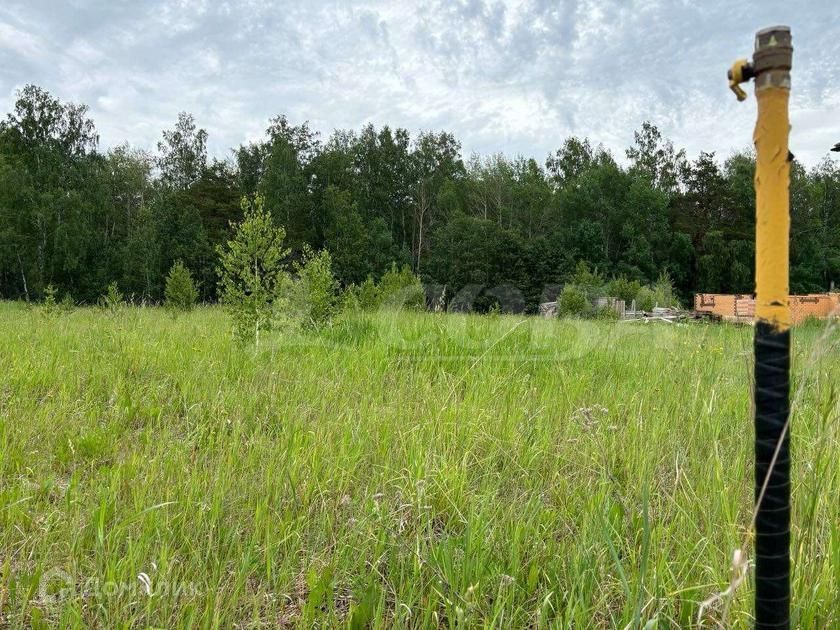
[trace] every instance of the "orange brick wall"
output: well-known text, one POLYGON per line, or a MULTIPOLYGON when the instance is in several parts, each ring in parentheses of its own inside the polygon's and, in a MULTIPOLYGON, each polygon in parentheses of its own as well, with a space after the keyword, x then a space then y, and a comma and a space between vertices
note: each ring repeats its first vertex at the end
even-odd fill
POLYGON ((835 309, 838 302, 837 297, 829 294, 813 294, 801 296, 790 296, 792 320, 795 324, 810 317, 821 318, 825 318, 831 315, 835 309))
MULTIPOLYGON (((755 301, 752 295, 702 294, 696 294, 694 302, 695 311, 703 313, 711 313, 724 317, 737 317, 743 319, 754 317, 755 301)), ((834 315, 840 316, 840 293, 824 294, 790 295, 791 314, 793 323, 799 323, 810 317, 825 318, 834 315)))
POLYGON ((695 311, 713 313, 722 316, 735 316, 735 296, 722 294, 695 294, 695 311))

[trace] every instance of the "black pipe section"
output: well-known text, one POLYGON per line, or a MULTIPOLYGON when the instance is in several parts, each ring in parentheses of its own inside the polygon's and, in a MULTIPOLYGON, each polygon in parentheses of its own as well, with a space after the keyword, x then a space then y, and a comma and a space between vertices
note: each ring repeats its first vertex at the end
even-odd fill
POLYGON ((755 362, 755 498, 757 507, 755 552, 756 568, 755 629, 781 629, 790 627, 790 524, 791 518, 790 497, 791 493, 790 470, 790 434, 786 427, 790 412, 789 390, 790 354, 790 330, 778 331, 770 324, 759 321, 756 325, 754 342, 755 362))

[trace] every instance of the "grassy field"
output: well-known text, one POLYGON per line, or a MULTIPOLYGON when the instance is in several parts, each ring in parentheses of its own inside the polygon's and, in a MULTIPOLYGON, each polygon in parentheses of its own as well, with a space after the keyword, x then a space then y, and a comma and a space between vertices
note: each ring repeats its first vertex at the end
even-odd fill
MULTIPOLYGON (((733 550, 751 548, 752 451, 750 398, 752 331, 748 326, 549 322, 531 318, 417 314, 353 315, 319 336, 273 334, 256 350, 233 343, 223 311, 207 307, 176 319, 159 309, 78 310, 52 318, 18 304, 0 303, 0 625, 123 627, 388 627, 683 627, 696 624, 699 602, 728 587, 733 550)), ((840 494, 837 390, 840 383, 840 335, 809 325, 794 331, 795 388, 800 391, 794 418, 795 489, 794 610, 796 628, 840 627, 840 494)), ((709 608, 704 624, 749 627, 752 596, 749 580, 732 597, 709 608)))

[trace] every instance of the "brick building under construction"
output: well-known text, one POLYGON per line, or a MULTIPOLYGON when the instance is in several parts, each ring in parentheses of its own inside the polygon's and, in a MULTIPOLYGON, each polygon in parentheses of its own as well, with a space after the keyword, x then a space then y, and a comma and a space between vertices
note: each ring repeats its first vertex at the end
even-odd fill
MULTIPOLYGON (((696 313, 718 316, 725 320, 746 322, 754 320, 755 308, 755 296, 751 294, 719 294, 701 293, 694 296, 694 309, 696 313)), ((824 319, 833 316, 840 316, 840 293, 823 293, 825 294, 789 295, 792 320, 794 324, 799 323, 809 318, 824 319)))

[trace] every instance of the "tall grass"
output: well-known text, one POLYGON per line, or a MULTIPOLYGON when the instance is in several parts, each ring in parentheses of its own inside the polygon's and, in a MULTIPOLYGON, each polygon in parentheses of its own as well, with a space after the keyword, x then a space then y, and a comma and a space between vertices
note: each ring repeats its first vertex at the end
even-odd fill
MULTIPOLYGON (((274 335, 257 350, 233 342, 223 312, 204 307, 176 319, 159 309, 80 310, 52 318, 7 302, 0 313, 0 625, 127 627, 399 626, 680 627, 696 624, 699 602, 728 585, 732 550, 743 546, 752 508, 751 328, 717 325, 645 325, 406 313, 349 316, 320 334, 274 335)), ((795 329, 794 387, 805 384, 794 418, 794 624, 824 628, 840 626, 840 496, 837 387, 840 380, 838 334, 819 341, 819 327, 795 329)), ((752 592, 746 582, 731 600, 709 609, 705 624, 750 625, 752 592)))

